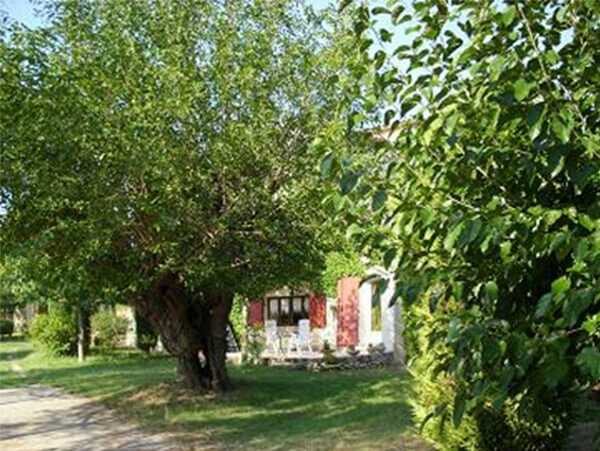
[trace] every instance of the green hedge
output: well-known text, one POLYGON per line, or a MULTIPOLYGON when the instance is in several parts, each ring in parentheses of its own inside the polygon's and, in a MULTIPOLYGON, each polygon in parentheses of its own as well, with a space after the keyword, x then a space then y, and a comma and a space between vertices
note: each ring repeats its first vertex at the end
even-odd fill
POLYGON ((74 316, 64 311, 59 310, 44 314, 37 314, 33 319, 29 328, 29 334, 32 341, 35 345, 54 355, 74 355, 76 350, 77 336, 77 329, 74 316))

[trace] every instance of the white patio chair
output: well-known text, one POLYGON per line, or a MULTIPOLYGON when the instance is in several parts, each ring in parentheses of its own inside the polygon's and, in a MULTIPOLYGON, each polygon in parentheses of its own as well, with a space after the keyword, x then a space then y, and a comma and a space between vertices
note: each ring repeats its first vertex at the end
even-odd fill
POLYGON ((311 352, 310 343, 310 321, 307 319, 303 319, 298 321, 298 329, 297 342, 296 344, 298 352, 306 351, 311 352))
POLYGON ((277 324, 275 320, 265 320, 265 327, 266 343, 265 352, 269 351, 275 355, 279 355, 280 353, 279 338, 277 332, 277 324))

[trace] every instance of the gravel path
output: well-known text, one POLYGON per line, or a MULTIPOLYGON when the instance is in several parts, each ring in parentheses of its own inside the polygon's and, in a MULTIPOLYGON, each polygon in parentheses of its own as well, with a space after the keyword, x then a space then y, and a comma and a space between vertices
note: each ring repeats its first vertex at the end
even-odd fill
POLYGON ((49 450, 110 450, 114 449, 137 450, 182 450, 164 435, 148 433, 138 426, 125 423, 113 415, 110 411, 95 401, 68 394, 63 391, 48 387, 32 385, 24 387, 0 390, 0 449, 20 451, 49 450))

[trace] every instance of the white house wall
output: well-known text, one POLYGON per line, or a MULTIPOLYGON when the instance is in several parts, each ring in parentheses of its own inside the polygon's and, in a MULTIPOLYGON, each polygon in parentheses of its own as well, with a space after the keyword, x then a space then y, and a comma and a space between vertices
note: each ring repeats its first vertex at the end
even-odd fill
POLYGON ((363 283, 359 289, 359 347, 366 347, 370 344, 376 345, 382 343, 384 344, 386 351, 396 353, 400 333, 399 326, 401 320, 400 315, 400 308, 398 304, 388 307, 395 291, 395 284, 392 278, 385 271, 377 269, 372 269, 368 275, 377 275, 388 280, 388 285, 385 292, 381 295, 381 331, 372 331, 372 300, 373 284, 369 282, 363 283))
POLYGON ((390 280, 387 288, 381 298, 382 326, 382 341, 387 351, 392 352, 394 348, 395 327, 397 306, 396 305, 389 307, 389 305, 395 291, 395 285, 392 279, 390 280))
POLYGON ((371 332, 371 317, 372 313, 371 309, 372 297, 372 283, 363 283, 359 289, 359 346, 363 347, 367 347, 369 343, 372 343, 371 332))

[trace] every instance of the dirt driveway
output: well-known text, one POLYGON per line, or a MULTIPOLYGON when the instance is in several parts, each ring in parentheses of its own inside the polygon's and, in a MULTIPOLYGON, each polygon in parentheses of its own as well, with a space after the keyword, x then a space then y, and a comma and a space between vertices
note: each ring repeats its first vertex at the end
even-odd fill
POLYGON ((13 451, 54 450, 108 450, 115 449, 138 450, 175 450, 186 449, 176 445, 165 435, 148 433, 138 426, 124 422, 116 417, 107 409, 92 400, 68 394, 63 391, 49 387, 30 385, 30 386, 0 390, 0 449, 13 451))

